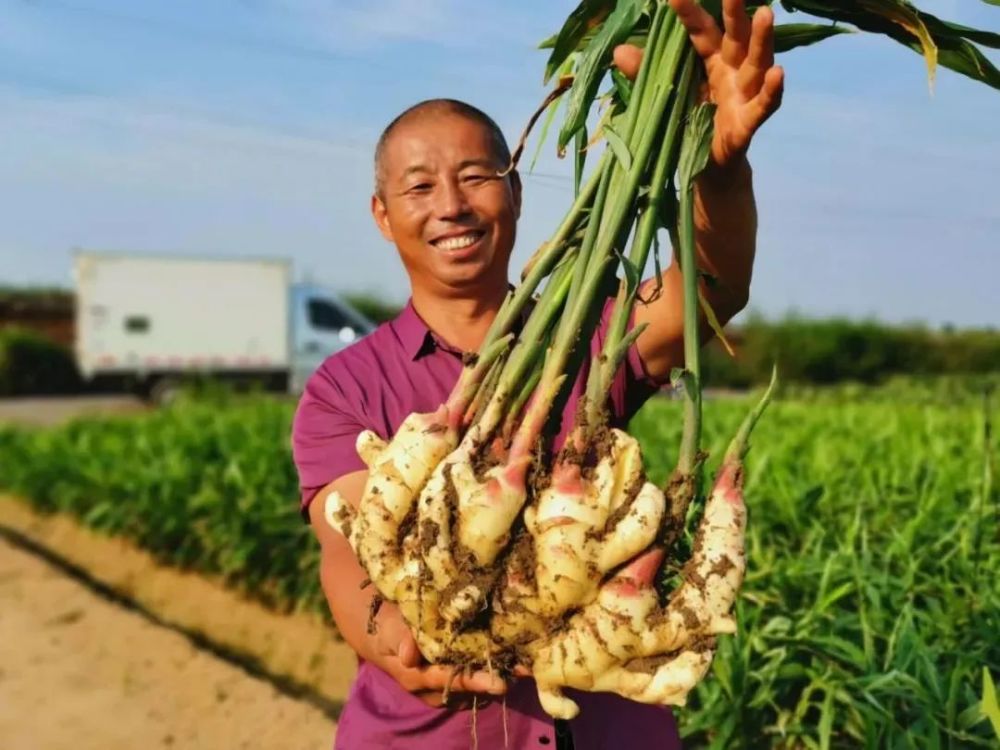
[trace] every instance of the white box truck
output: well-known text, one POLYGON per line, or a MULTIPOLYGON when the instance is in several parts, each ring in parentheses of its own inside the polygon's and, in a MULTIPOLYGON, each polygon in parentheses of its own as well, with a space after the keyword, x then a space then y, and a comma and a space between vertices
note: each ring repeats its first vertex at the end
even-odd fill
POLYGON ((78 250, 74 252, 73 270, 76 290, 75 355, 82 376, 93 383, 132 387, 158 403, 169 400, 186 380, 199 376, 242 384, 256 384, 268 390, 297 393, 325 357, 373 330, 373 324, 329 290, 313 284, 292 284, 291 263, 286 259, 243 259, 135 254, 78 250))

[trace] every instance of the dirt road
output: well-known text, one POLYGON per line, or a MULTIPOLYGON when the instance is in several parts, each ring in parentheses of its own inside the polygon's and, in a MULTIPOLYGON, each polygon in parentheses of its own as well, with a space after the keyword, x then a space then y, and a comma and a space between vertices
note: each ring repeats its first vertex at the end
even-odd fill
POLYGON ((8 423, 37 426, 55 426, 78 416, 92 415, 128 414, 146 411, 151 408, 136 397, 125 395, 89 395, 65 397, 21 397, 0 399, 0 424, 8 423))
POLYGON ((318 750, 331 747, 335 724, 318 708, 278 692, 274 686, 195 646, 183 635, 155 624, 140 614, 104 598, 50 564, 0 537, 0 747, 4 750, 176 750, 318 750))

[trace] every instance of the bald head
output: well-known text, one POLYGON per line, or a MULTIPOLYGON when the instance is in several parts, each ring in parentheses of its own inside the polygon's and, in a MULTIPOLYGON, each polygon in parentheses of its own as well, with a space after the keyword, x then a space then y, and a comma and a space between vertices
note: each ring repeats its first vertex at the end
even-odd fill
POLYGON ((376 195, 382 197, 384 180, 384 161, 386 149, 395 131, 405 124, 417 121, 423 118, 444 115, 457 115, 479 124, 487 131, 498 163, 505 166, 510 162, 511 154, 503 133, 495 121, 482 111, 471 105, 458 100, 442 98, 423 101, 408 108, 391 121, 382 133, 376 145, 374 162, 376 195))

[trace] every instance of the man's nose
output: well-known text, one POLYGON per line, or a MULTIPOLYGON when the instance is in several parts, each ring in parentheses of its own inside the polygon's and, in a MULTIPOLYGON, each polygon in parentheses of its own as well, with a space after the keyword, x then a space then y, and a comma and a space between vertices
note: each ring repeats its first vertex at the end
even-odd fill
POLYGON ((452 220, 464 217, 469 213, 470 209, 466 194, 457 181, 447 180, 441 183, 441 188, 438 192, 437 211, 439 218, 452 220))

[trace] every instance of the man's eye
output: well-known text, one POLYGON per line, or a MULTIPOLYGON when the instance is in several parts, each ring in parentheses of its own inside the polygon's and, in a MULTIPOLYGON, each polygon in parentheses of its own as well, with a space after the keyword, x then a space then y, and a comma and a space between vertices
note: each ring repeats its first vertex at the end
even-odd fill
POLYGON ((470 183, 475 184, 479 184, 488 181, 490 178, 490 176, 485 174, 470 174, 463 177, 464 181, 470 183))
POLYGON ((429 183, 419 183, 411 186, 408 190, 408 192, 413 193, 421 193, 429 191, 433 186, 429 183))

